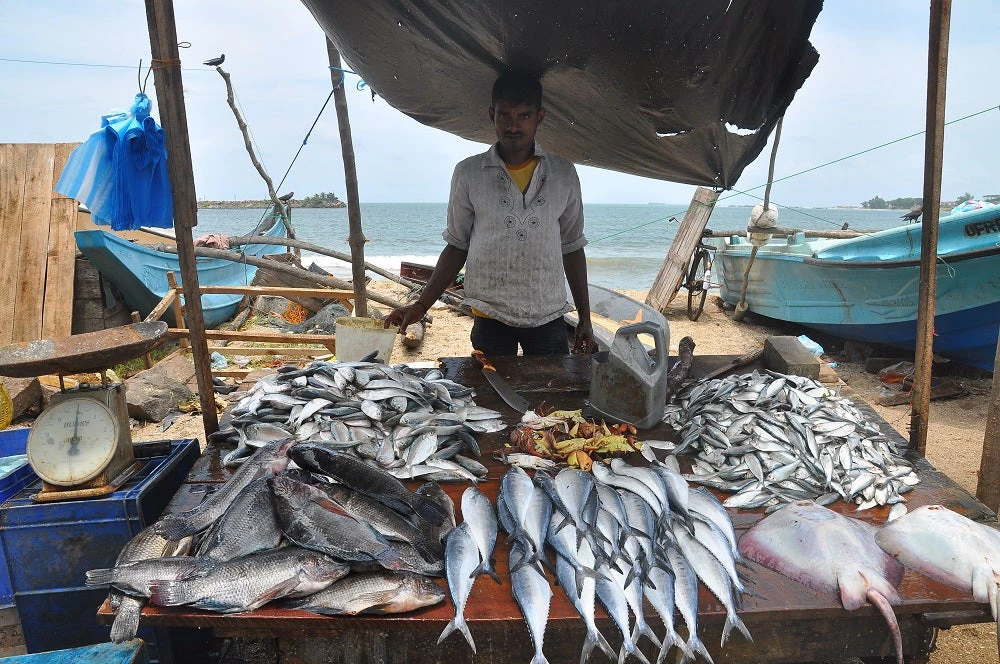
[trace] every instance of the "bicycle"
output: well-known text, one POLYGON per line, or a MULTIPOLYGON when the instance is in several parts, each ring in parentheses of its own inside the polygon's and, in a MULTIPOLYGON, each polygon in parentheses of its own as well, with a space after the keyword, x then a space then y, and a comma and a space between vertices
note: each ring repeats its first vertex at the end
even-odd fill
POLYGON ((712 236, 714 232, 710 229, 705 229, 702 234, 702 239, 695 248, 689 264, 686 280, 682 285, 688 292, 687 311, 688 318, 692 321, 697 321, 703 311, 708 291, 713 285, 711 281, 711 269, 715 253, 717 248, 705 243, 703 238, 712 236))

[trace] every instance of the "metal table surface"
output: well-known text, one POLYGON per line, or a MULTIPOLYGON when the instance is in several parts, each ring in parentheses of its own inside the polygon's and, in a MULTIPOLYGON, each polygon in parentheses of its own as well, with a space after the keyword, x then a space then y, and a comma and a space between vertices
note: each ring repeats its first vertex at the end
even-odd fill
MULTIPOLYGON (((245 614, 223 615, 182 608, 146 607, 142 615, 144 624, 211 628, 216 635, 273 639, 278 662, 358 661, 405 662, 531 661, 532 648, 526 625, 511 595, 507 575, 507 546, 500 535, 495 552, 497 570, 505 584, 499 586, 484 576, 476 582, 464 612, 479 650, 476 656, 457 634, 438 646, 435 641, 454 611, 449 600, 437 606, 395 616, 322 617, 303 611, 266 608, 245 614)), ((755 639, 751 644, 735 631, 724 649, 719 645, 725 612, 720 602, 702 586, 700 590, 699 630, 716 663, 811 662, 844 657, 881 658, 893 655, 891 639, 881 616, 869 604, 851 613, 844 610, 836 597, 821 594, 756 564, 748 574, 758 596, 746 596, 740 614, 755 639)), ((938 626, 990 621, 988 610, 963 593, 908 570, 898 591, 904 602, 895 608, 903 636, 904 650, 910 662, 926 661, 938 626)), ((496 358, 496 369, 531 402, 554 408, 585 408, 590 374, 590 358, 583 355, 548 358, 496 358)), ((907 495, 909 508, 940 503, 978 521, 996 521, 994 513, 922 458, 915 463, 922 482, 907 495)), ((578 660, 585 632, 580 620, 561 590, 554 587, 544 650, 550 662, 578 660)), ((231 475, 219 462, 224 451, 209 445, 167 510, 180 511, 193 507, 231 475)), ((448 378, 476 388, 476 404, 499 410, 510 425, 519 421, 519 414, 507 407, 485 381, 479 364, 471 358, 446 358, 441 361, 448 378)), ((492 457, 509 432, 479 436, 484 462, 491 472, 479 486, 494 501, 505 466, 492 457)), ((853 506, 837 501, 830 508, 880 525, 887 519, 888 507, 856 513, 853 506)), ((739 535, 763 517, 761 510, 728 510, 739 535)), ((697 377, 732 361, 730 356, 696 356, 692 373, 697 377)), ((598 626, 615 648, 620 642, 616 628, 598 608, 598 626)), ((676 439, 676 434, 663 424, 640 434, 640 438, 676 439)), ((892 428, 860 400, 853 399, 889 436, 902 440, 892 428)), ((464 484, 444 485, 458 511, 464 484)), ((99 609, 99 618, 110 622, 111 612, 106 603, 99 609)), ((646 617, 657 632, 660 626, 651 610, 646 617)), ((657 652, 643 649, 654 658, 657 652)))

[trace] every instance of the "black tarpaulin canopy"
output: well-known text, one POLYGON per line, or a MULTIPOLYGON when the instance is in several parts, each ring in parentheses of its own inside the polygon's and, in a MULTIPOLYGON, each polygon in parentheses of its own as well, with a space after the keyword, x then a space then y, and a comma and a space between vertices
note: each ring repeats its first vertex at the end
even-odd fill
POLYGON ((819 59, 807 38, 822 6, 822 0, 612 0, 577 2, 522 0, 303 0, 332 42, 372 88, 391 105, 420 122, 472 140, 490 143, 496 140, 487 113, 493 79, 508 65, 541 73, 547 114, 538 136, 544 146, 577 163, 681 183, 730 188, 764 147, 771 131, 819 59))

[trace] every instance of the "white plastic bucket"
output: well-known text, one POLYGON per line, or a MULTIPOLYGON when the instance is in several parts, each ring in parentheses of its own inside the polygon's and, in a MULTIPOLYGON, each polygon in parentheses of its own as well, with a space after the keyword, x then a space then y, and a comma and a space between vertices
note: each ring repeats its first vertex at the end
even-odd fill
POLYGON ((369 318, 341 317, 336 320, 336 359, 342 361, 356 361, 374 351, 378 352, 377 359, 389 364, 399 327, 392 326, 384 329, 382 321, 369 318))

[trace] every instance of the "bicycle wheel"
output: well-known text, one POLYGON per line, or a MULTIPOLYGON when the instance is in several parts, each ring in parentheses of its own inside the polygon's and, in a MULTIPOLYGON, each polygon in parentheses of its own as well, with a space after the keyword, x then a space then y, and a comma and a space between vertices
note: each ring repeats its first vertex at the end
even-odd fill
POLYGON ((693 258, 690 270, 687 277, 688 299, 687 314, 690 321, 697 321, 703 311, 707 295, 708 285, 705 280, 710 258, 708 252, 703 249, 698 249, 693 258))

